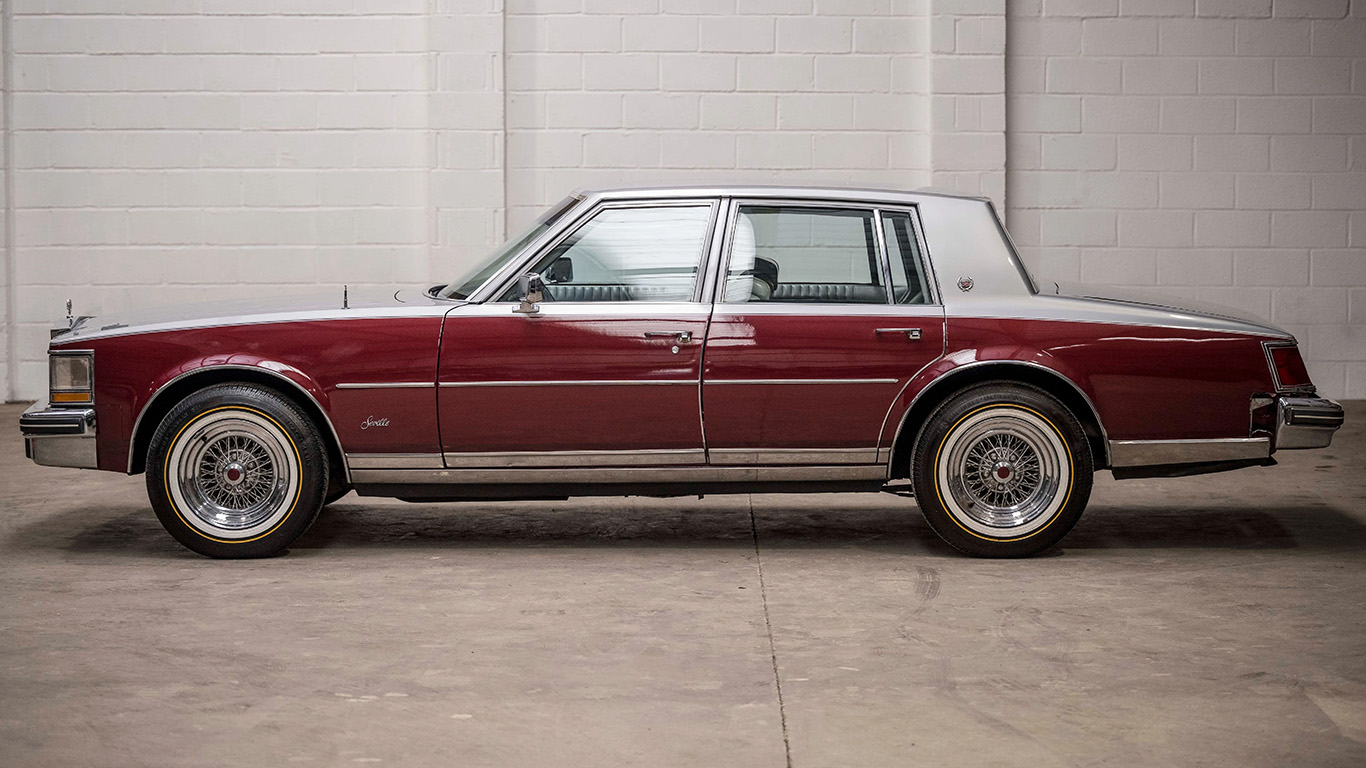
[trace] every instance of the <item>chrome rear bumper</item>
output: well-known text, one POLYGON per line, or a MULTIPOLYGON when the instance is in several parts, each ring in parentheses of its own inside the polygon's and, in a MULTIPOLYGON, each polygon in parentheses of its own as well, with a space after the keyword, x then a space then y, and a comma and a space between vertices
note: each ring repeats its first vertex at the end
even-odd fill
POLYGON ((1276 438, 1275 445, 1277 450, 1322 448, 1330 445, 1334 433, 1344 422, 1344 409, 1335 401, 1324 398, 1282 396, 1277 398, 1276 438))
POLYGON ((25 441, 25 455, 39 465, 97 469, 96 420, 94 408, 55 408, 38 401, 20 416, 20 428, 25 441))

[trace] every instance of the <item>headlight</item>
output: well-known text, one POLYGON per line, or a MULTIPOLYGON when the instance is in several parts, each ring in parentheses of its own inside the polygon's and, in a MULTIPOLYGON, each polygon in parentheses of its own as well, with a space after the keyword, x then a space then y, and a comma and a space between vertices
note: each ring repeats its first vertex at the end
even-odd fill
POLYGON ((54 351, 49 353, 49 402, 59 404, 93 403, 93 353, 88 351, 54 351))

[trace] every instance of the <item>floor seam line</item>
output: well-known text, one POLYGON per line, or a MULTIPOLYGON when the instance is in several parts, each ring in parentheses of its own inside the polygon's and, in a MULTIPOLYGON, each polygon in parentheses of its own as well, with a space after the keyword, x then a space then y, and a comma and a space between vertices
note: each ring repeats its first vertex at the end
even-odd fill
POLYGON ((747 497, 751 526, 751 530, 756 558, 756 567, 758 574, 762 605, 778 702, 786 768, 793 768, 784 700, 768 603, 767 594, 758 539, 757 524, 753 508, 752 496, 747 497))

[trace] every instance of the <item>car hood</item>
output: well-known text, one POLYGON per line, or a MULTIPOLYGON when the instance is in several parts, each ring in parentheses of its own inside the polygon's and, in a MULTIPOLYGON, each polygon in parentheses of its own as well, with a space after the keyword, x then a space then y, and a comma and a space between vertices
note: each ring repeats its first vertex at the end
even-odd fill
POLYGON ((1264 332, 1271 335, 1292 336, 1289 332, 1275 325, 1261 316, 1233 307, 1216 303, 1175 297, 1160 293, 1109 286, 1061 282, 1052 282, 1053 293, 1064 297, 1109 303, 1147 310, 1159 310, 1189 316, 1235 322, 1247 326, 1249 331, 1264 332))
MULTIPOLYGON (((298 319, 314 319, 320 313, 335 313, 340 317, 349 312, 360 314, 389 310, 401 306, 451 305, 452 302, 433 299, 420 288, 398 290, 378 288, 347 290, 345 298, 341 289, 325 292, 316 292, 237 300, 231 300, 135 309, 103 315, 77 317, 73 328, 54 336, 53 343, 58 344, 110 335, 122 335, 169 330, 187 327, 254 323, 272 321, 286 322, 298 319)), ((63 321, 54 326, 54 332, 67 327, 67 322, 63 321)))

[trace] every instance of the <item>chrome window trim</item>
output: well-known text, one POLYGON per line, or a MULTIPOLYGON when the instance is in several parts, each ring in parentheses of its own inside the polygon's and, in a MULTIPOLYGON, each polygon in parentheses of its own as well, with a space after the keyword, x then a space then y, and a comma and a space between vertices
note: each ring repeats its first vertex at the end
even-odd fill
POLYGON ((760 198, 738 195, 730 198, 729 219, 726 228, 726 237, 723 244, 723 255, 716 272, 714 293, 712 303, 718 307, 731 307, 755 305, 819 306, 840 308, 855 307, 880 307, 893 306, 893 294, 886 282, 887 272, 885 252, 880 243, 880 226, 877 215, 878 209, 874 203, 848 200, 840 201, 825 200, 819 198, 795 199, 760 198), (881 304, 821 302, 724 302, 724 282, 728 277, 734 236, 740 208, 747 205, 798 208, 812 208, 834 210, 855 210, 867 212, 873 218, 875 231, 879 233, 874 239, 881 263, 885 290, 889 301, 881 304))
POLYGON ((444 381, 439 383, 440 388, 490 387, 548 387, 571 386, 655 386, 682 385, 697 386, 700 382, 694 379, 659 379, 657 380, 507 380, 485 381, 444 381))
POLYGON ((1271 440, 1266 437, 1244 438, 1151 440, 1109 440, 1109 452, 1111 456, 1111 467, 1116 468, 1224 461, 1234 461, 1265 458, 1271 455, 1271 440))
POLYGON ((934 264, 934 260, 929 249, 920 215, 920 206, 912 205, 901 209, 909 213, 912 226, 920 251, 922 263, 926 271, 926 276, 932 291, 933 304, 943 306, 945 300, 934 264))
POLYGON ((717 215, 717 225, 712 244, 713 250, 706 262, 706 278, 701 297, 701 302, 708 306, 716 305, 716 299, 724 285, 721 281, 721 273, 731 257, 729 246, 731 235, 735 230, 735 212, 740 208, 734 197, 721 198, 721 207, 717 215))
POLYGON ((702 448, 683 449, 609 450, 605 451, 577 450, 534 452, 444 452, 443 457, 448 468, 507 468, 560 467, 567 468, 693 465, 701 466, 706 464, 706 453, 702 448))
POLYGON ((1313 394, 1317 390, 1312 383, 1301 385, 1287 386, 1282 383, 1272 354, 1273 348, 1298 348, 1297 340, 1292 339, 1287 341, 1266 341, 1262 343, 1265 359, 1267 363, 1271 379, 1277 393, 1308 394, 1313 394))
MULTIPOLYGON (((1105 455, 1101 457, 1107 467, 1111 460, 1110 440, 1103 421, 1091 398, 1071 379, 1052 368, 1028 361, 1006 360, 984 360, 958 366, 938 376, 919 391, 908 405, 893 436, 892 448, 896 444, 906 427, 908 418, 921 398, 937 383, 942 382, 963 371, 986 365, 1013 365, 1030 367, 1049 373, 1071 386, 1087 405, 1101 433, 1102 443, 1105 447, 1105 455)), ((914 381, 925 369, 942 359, 942 356, 929 364, 909 380, 914 381)), ((889 476, 892 469, 890 463, 892 456, 888 456, 888 468, 889 476)))
POLYGON ((942 305, 922 304, 865 304, 857 303, 841 304, 810 302, 784 302, 762 301, 758 302, 742 302, 730 304, 717 304, 713 316, 732 317, 751 315, 787 316, 791 315, 844 317, 855 316, 867 316, 891 318, 930 317, 942 322, 944 316, 942 305))
MULTIPOLYGON (((834 481, 887 480, 886 467, 880 464, 825 466, 736 466, 565 468, 414 469, 356 469, 352 474, 353 484, 538 484, 707 482, 834 481)), ((735 492, 745 492, 742 485, 735 492)))
POLYGON ((334 384, 335 389, 341 390, 344 389, 350 390, 357 389, 388 389, 411 388, 431 388, 436 385, 432 382, 346 382, 334 384))
POLYGON ((893 205, 913 205, 925 199, 942 199, 987 202, 988 197, 946 192, 923 188, 912 191, 869 188, 827 186, 740 184, 725 185, 694 185, 604 188, 600 189, 579 189, 575 193, 602 200, 623 199, 645 196, 660 196, 678 198, 715 197, 748 197, 782 199, 819 199, 839 202, 856 201, 868 201, 893 205))
POLYGON ((881 208, 873 208, 873 228, 875 232, 876 247, 882 273, 882 277, 887 295, 887 304, 896 305, 895 293, 892 283, 892 278, 883 224, 881 208))
POLYGON ((301 393, 318 408, 342 458, 342 469, 349 484, 351 477, 351 469, 347 461, 343 445, 333 424, 328 410, 303 386, 275 371, 254 366, 226 364, 199 367, 179 374, 158 388, 146 402, 136 418, 130 433, 128 448, 128 474, 133 474, 133 464, 135 457, 135 442, 142 419, 152 404, 170 387, 185 377, 210 371, 241 370, 267 374, 275 379, 288 383, 301 393))
POLYGON ((495 300, 509 289, 521 275, 546 253, 552 250, 603 211, 624 209, 674 207, 709 207, 709 212, 691 298, 685 302, 679 299, 658 301, 604 302, 551 302, 555 304, 608 305, 656 305, 678 303, 700 303, 704 273, 721 202, 720 196, 713 198, 698 198, 692 199, 645 197, 627 200, 610 200, 594 199, 589 207, 579 215, 571 217, 567 213, 565 217, 574 219, 562 228, 554 228, 545 234, 551 239, 540 239, 526 248, 520 256, 509 262, 521 265, 504 277, 502 269, 470 297, 471 302, 492 305, 511 305, 515 303, 495 300), (493 290, 485 289, 501 279, 493 290))
MULTIPOLYGON (((895 302, 894 290, 891 295, 893 305, 903 307, 934 306, 943 307, 943 298, 924 237, 919 216, 919 208, 913 204, 905 206, 883 206, 878 209, 880 227, 885 227, 882 216, 888 213, 907 214, 918 251, 918 260, 924 270, 925 288, 929 293, 930 301, 920 304, 900 304, 895 302)), ((890 270, 890 253, 884 257, 890 270)), ((883 237, 885 249, 885 230, 883 237)))

